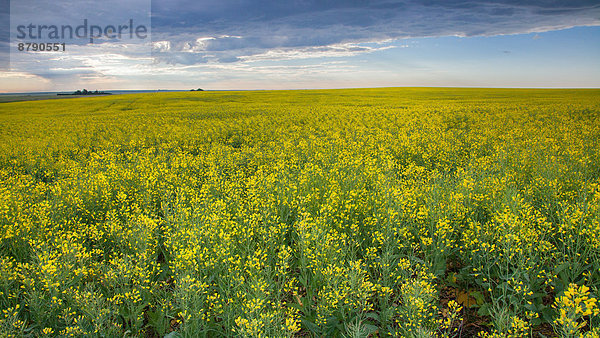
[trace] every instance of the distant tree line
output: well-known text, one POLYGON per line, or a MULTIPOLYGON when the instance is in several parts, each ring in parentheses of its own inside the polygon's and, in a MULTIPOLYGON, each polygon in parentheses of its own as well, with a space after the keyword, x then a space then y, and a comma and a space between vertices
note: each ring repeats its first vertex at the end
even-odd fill
POLYGON ((109 95, 112 94, 107 92, 101 91, 96 90, 94 91, 89 91, 86 89, 82 89, 84 90, 77 90, 74 92, 70 94, 62 93, 56 94, 59 95, 109 95))

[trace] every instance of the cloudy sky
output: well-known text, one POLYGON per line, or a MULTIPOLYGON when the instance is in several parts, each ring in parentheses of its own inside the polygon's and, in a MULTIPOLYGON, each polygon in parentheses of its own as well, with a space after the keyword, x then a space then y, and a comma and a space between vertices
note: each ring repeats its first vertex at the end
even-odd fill
POLYGON ((262 89, 402 86, 566 87, 600 87, 600 2, 583 0, 565 1, 544 1, 490 0, 486 1, 434 0, 419 1, 299 0, 282 1, 232 0, 209 1, 187 0, 74 1, 60 0, 44 3, 31 0, 13 0, 10 5, 10 20, 6 21, 8 0, 0 0, 2 33, 10 32, 10 64, 3 46, 0 55, 0 92, 73 90, 78 88, 101 89, 262 89), (48 29, 35 36, 40 26, 82 25, 84 19, 103 30, 133 21, 135 25, 147 27, 144 38, 123 35, 120 39, 108 34, 89 43, 89 37, 68 39, 48 36, 48 29), (65 42, 67 50, 55 52, 18 52, 18 44, 28 42, 65 42), (23 27, 33 24, 33 36, 22 37, 23 27))

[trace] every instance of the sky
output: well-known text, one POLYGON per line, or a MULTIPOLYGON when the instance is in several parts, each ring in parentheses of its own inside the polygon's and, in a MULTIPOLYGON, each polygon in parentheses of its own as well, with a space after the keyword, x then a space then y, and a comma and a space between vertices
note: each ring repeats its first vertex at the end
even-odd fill
POLYGON ((143 90, 204 88, 217 90, 238 89, 290 89, 413 86, 482 87, 600 87, 600 2, 583 0, 565 1, 544 1, 490 0, 486 1, 436 0, 417 1, 303 0, 280 1, 232 0, 211 1, 185 0, 74 1, 0 0, 0 92, 67 91, 84 88, 94 90, 139 89, 143 90), (46 52, 18 51, 19 43, 42 43, 65 43, 65 50, 46 52), (67 25, 75 28, 85 23, 88 28, 80 37, 51 36, 49 26, 61 27, 67 25), (113 28, 130 23, 143 27, 140 35, 124 33, 116 38, 113 28), (92 24, 103 32, 90 41, 92 24))

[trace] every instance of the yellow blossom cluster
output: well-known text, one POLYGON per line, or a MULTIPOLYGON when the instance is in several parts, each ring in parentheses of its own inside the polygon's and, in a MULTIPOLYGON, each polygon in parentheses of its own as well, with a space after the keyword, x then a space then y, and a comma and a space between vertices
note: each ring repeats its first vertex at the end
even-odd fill
POLYGON ((532 336, 552 324, 557 335, 597 335, 600 319, 596 302, 600 286, 600 95, 598 90, 562 90, 381 88, 347 90, 153 93, 74 99, 4 103, 0 104, 0 337, 43 336, 167 337, 228 336, 265 337, 320 336, 532 336))

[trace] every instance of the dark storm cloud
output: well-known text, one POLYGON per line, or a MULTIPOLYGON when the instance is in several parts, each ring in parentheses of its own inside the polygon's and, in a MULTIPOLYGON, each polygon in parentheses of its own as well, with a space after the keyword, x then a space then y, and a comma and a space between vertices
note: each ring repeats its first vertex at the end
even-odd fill
POLYGON ((450 36, 478 36, 538 32, 584 25, 600 25, 600 3, 596 1, 519 1, 507 0, 487 1, 439 0, 417 1, 376 1, 320 0, 272 1, 237 0, 211 1, 176 0, 172 1, 152 1, 153 41, 168 42, 168 47, 156 51, 155 56, 164 61, 175 63, 188 63, 213 61, 230 62, 275 50, 305 49, 311 47, 378 41, 410 37, 450 36), (199 54, 193 57, 179 55, 183 53, 199 54))

